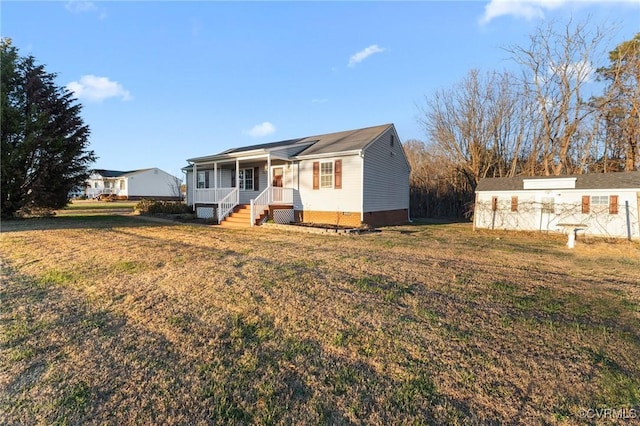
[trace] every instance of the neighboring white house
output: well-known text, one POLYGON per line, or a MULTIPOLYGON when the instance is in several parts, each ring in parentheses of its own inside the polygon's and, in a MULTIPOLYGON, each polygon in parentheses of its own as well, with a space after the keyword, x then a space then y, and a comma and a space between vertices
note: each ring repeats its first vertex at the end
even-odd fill
POLYGON ((181 181, 180 179, 157 168, 150 168, 131 171, 94 170, 87 181, 85 189, 85 195, 90 198, 97 198, 109 196, 121 199, 135 200, 142 199, 150 199, 177 200, 181 199, 180 189, 181 181))
POLYGON ((552 231, 568 232, 569 229, 582 228, 587 235, 593 235, 636 239, 640 237, 639 205, 640 201, 640 171, 604 173, 548 177, 518 177, 481 179, 476 189, 476 198, 474 214, 474 228, 552 231))
POLYGON ((187 203, 195 208, 198 217, 238 222, 248 227, 268 218, 278 223, 287 223, 295 221, 352 226, 367 224, 375 226, 405 223, 409 220, 409 165, 393 123, 378 126, 231 149, 218 154, 188 159, 189 166, 185 167, 187 188, 187 203), (238 211, 244 205, 245 215, 238 211))

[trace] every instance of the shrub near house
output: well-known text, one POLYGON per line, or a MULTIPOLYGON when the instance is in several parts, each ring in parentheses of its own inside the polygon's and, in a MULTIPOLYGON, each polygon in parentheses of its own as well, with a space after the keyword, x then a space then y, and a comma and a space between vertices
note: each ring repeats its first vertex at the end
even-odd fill
POLYGON ((136 204, 135 211, 141 214, 179 214, 192 213, 192 209, 181 201, 143 200, 136 204))

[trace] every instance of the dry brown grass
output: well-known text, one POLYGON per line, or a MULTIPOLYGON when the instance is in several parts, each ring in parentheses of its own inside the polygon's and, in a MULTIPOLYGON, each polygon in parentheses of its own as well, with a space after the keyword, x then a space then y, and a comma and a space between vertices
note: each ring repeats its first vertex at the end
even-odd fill
POLYGON ((553 235, 474 232, 468 224, 405 226, 354 237, 291 233, 270 229, 236 230, 155 223, 127 217, 89 216, 3 222, 0 250, 3 268, 0 308, 0 423, 41 424, 434 424, 579 424, 609 420, 581 418, 587 409, 639 409, 640 398, 640 245, 631 242, 579 241, 575 250, 565 249, 563 237, 553 235))

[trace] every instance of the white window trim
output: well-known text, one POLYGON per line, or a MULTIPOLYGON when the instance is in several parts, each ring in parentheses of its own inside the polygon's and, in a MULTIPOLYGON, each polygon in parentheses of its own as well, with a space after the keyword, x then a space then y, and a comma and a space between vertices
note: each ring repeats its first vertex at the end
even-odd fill
POLYGON ((242 191, 254 191, 253 187, 254 181, 254 169, 252 168, 242 168, 244 169, 239 169, 239 190, 242 191), (247 169, 251 171, 251 178, 249 179, 246 178, 246 173, 247 169), (247 180, 251 182, 251 189, 247 189, 245 188, 247 180))
POLYGON ((274 170, 278 168, 281 168, 283 172, 282 175, 283 187, 286 186, 286 165, 277 165, 273 166, 272 164, 270 171, 269 182, 272 182, 274 177, 274 170))
POLYGON ((592 207, 593 206, 604 207, 609 208, 609 206, 610 200, 609 195, 591 195, 590 202, 592 207), (596 202, 596 200, 601 201, 599 200, 604 199, 605 201, 604 203, 598 202, 596 202))
POLYGON ((555 198, 553 197, 543 197, 541 201, 542 206, 541 210, 543 214, 555 214, 555 198))
POLYGON ((197 173, 196 183, 197 189, 205 189, 209 188, 209 170, 198 170, 197 173), (203 176, 203 180, 201 182, 200 177, 203 176), (203 184, 201 187, 201 183, 203 184))
POLYGON ((335 185, 335 159, 330 161, 321 161, 319 165, 319 189, 333 189, 335 185), (331 164, 331 169, 330 173, 323 173, 323 169, 322 165, 331 164), (331 185, 323 185, 323 177, 330 177, 331 181, 331 185))

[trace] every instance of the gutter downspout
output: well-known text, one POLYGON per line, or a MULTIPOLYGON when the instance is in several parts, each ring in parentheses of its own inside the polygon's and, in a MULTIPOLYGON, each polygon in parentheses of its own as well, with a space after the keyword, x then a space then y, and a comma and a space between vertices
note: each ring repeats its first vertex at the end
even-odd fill
POLYGON ((627 232, 628 240, 631 241, 632 239, 631 225, 630 218, 630 207, 629 202, 627 199, 625 202, 626 218, 627 232))
POLYGON ((364 156, 364 152, 362 149, 360 152, 360 158, 362 159, 361 164, 361 189, 360 193, 361 199, 361 207, 360 212, 361 219, 360 221, 362 225, 364 222, 364 197, 365 191, 364 184, 365 186, 364 173, 365 163, 364 156))

